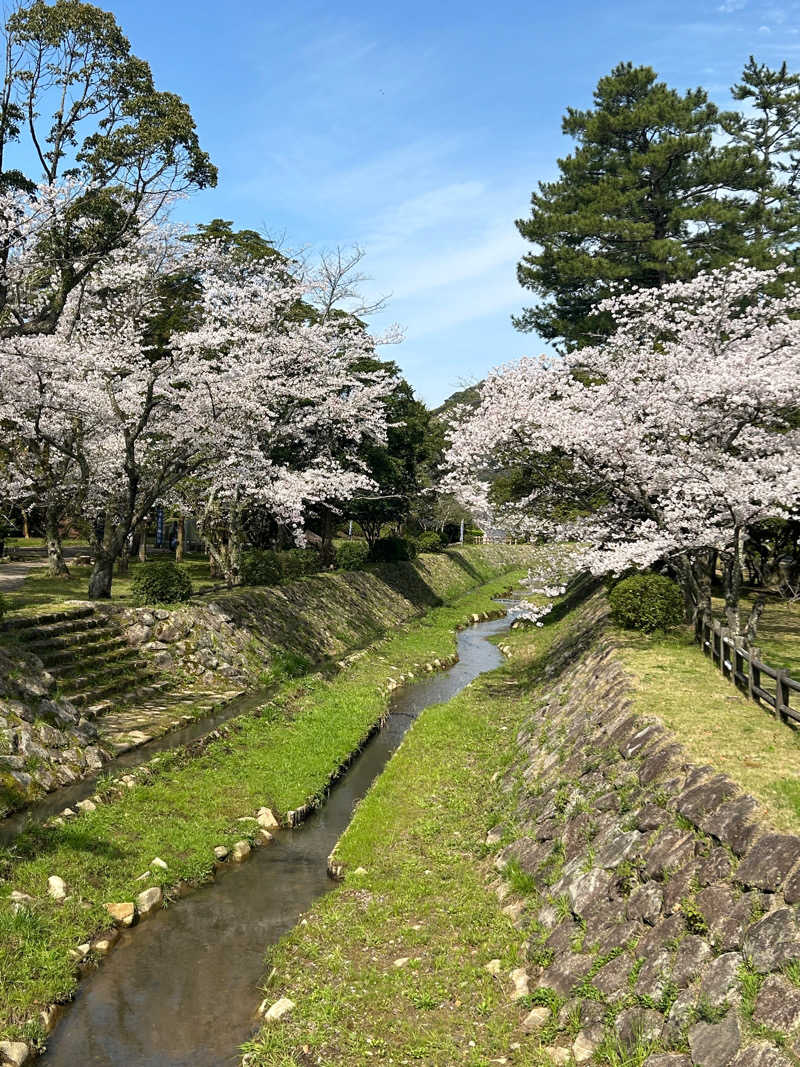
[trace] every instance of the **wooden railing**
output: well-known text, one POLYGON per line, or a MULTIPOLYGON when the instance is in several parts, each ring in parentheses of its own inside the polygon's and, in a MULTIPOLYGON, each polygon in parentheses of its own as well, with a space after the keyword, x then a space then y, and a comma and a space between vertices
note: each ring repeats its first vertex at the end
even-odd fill
MULTIPOLYGON (((775 669, 761 660, 759 648, 747 649, 734 642, 729 629, 716 620, 705 619, 698 620, 695 636, 702 649, 720 669, 721 673, 752 699, 765 704, 783 721, 789 723, 800 723, 800 707, 791 707, 790 700, 793 694, 800 694, 800 682, 792 678, 786 670, 775 669)), ((800 705, 800 700, 795 700, 795 705, 800 705)))

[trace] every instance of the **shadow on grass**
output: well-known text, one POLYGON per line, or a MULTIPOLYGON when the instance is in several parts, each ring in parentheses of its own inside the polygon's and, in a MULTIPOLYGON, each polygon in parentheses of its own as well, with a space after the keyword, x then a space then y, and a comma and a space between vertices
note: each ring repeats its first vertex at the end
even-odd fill
POLYGON ((476 581, 481 582, 485 580, 470 561, 460 550, 448 549, 446 555, 451 559, 472 578, 476 581))
POLYGON ((94 856, 109 860, 121 859, 125 854, 125 850, 113 842, 93 835, 85 826, 68 825, 47 830, 39 825, 33 825, 19 836, 12 845, 0 848, 0 877, 10 878, 16 865, 21 861, 33 859, 55 853, 65 849, 79 856, 94 856))

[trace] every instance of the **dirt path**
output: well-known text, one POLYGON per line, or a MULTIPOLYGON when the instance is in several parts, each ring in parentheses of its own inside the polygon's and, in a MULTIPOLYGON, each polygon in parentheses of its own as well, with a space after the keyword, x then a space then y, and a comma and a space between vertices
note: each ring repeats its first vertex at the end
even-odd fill
POLYGON ((5 564, 0 564, 0 593, 9 592, 21 588, 25 579, 31 571, 46 566, 46 559, 36 559, 34 560, 17 561, 5 564))

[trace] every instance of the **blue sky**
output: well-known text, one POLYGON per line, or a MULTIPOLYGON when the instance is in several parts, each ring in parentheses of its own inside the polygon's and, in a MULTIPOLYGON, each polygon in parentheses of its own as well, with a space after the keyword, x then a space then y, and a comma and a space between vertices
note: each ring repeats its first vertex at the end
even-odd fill
POLYGON ((749 53, 774 66, 785 58, 795 70, 800 64, 800 3, 724 0, 589 3, 581 0, 511 2, 289 3, 249 0, 116 0, 112 7, 135 52, 151 63, 159 87, 180 93, 190 104, 204 145, 220 169, 220 186, 180 205, 176 217, 193 222, 223 216, 239 226, 262 229, 288 247, 313 249, 357 242, 365 249, 371 292, 393 294, 387 311, 373 321, 376 329, 396 320, 406 328, 406 341, 384 353, 398 361, 421 397, 434 405, 466 381, 480 379, 492 365, 543 349, 539 339, 514 331, 509 318, 530 296, 517 285, 514 266, 525 246, 516 233, 513 219, 525 215, 535 182, 554 176, 556 158, 569 152, 571 142, 560 133, 561 116, 567 106, 589 106, 596 81, 620 60, 651 64, 667 82, 679 88, 702 85, 723 104, 749 53))

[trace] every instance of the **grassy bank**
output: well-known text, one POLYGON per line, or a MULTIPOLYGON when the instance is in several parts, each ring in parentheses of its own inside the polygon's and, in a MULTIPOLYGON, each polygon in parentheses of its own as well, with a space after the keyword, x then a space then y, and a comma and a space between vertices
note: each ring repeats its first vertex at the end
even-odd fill
POLYGON ((647 636, 618 630, 624 662, 635 682, 635 709, 639 714, 656 716, 675 732, 693 760, 701 764, 710 763, 736 781, 763 803, 771 822, 781 829, 800 833, 800 731, 780 722, 764 708, 749 700, 724 678, 686 633, 647 636))
POLYGON ((78 977, 68 951, 109 926, 103 902, 132 900, 143 885, 134 881, 157 855, 169 865, 147 884, 175 885, 179 880, 195 881, 208 877, 213 868, 213 846, 239 840, 245 833, 235 820, 264 804, 283 814, 322 792, 331 774, 360 743, 387 706, 385 681, 421 662, 451 654, 455 647, 453 627, 471 613, 494 609, 492 598, 509 585, 512 576, 501 577, 396 632, 328 683, 316 677, 291 684, 260 715, 238 720, 236 731, 191 760, 180 750, 155 760, 141 783, 121 798, 60 827, 32 831, 0 856, 0 1036, 42 1041, 44 1031, 32 1020, 39 1009, 70 998, 78 977), (48 875, 64 878, 70 896, 61 906, 50 900, 46 892, 48 875), (8 899, 12 888, 30 894, 37 903, 15 915, 8 899))
POLYGON ((346 868, 345 883, 316 903, 306 920, 267 957, 267 969, 276 969, 264 992, 270 1002, 286 995, 297 1004, 293 1013, 278 1024, 268 1024, 246 1048, 246 1062, 254 1067, 304 1067, 311 1064, 346 1065, 418 1063, 478 1067, 498 1062, 543 1063, 538 1053, 519 1032, 522 1004, 510 1001, 510 971, 524 963, 523 935, 501 911, 491 887, 492 869, 484 842, 488 829, 508 814, 510 799, 488 783, 514 757, 516 731, 529 713, 528 698, 537 685, 543 654, 569 619, 504 639, 516 648, 510 664, 477 680, 452 702, 425 710, 359 807, 335 854, 346 868), (499 961, 498 974, 486 969, 491 960, 499 961))

